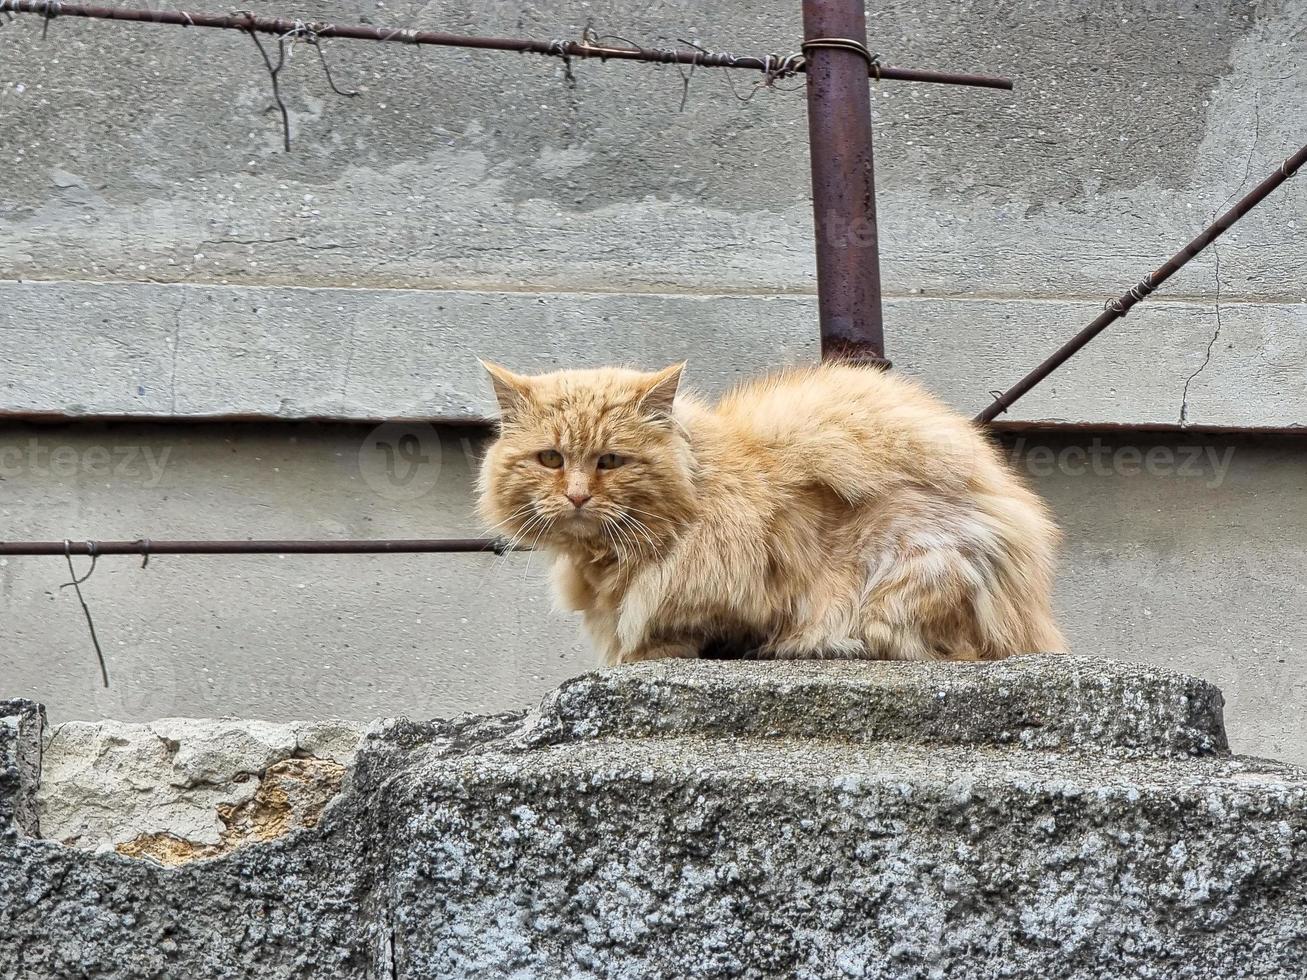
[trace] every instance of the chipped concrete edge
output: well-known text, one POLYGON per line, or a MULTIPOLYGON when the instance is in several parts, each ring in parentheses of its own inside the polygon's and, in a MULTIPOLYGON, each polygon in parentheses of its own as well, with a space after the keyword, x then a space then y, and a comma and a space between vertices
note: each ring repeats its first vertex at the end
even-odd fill
POLYGON ((42 770, 43 733, 46 725, 45 707, 27 699, 0 700, 0 836, 16 831, 33 837, 40 834, 39 808, 37 798, 42 770))
POLYGON ((170 718, 137 725, 111 721, 65 723, 49 731, 44 740, 44 766, 35 795, 43 836, 80 850, 104 851, 149 858, 170 865, 222 854, 255 842, 271 840, 300 827, 314 827, 327 805, 337 796, 362 739, 362 726, 340 721, 274 723, 251 721, 170 718))

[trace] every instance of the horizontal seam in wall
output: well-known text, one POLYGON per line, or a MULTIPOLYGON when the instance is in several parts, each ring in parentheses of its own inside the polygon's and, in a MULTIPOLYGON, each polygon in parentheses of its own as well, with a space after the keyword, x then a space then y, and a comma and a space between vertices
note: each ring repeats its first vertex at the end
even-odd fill
MULTIPOLYGON (((760 299, 786 298, 816 301, 816 292, 804 290, 722 290, 615 288, 606 289, 591 287, 569 289, 557 288, 548 289, 514 286, 365 286, 330 284, 317 285, 262 283, 220 283, 185 281, 178 282, 80 279, 23 279, 19 280, 0 280, 0 288, 15 286, 101 286, 147 289, 338 292, 364 294, 391 293, 492 295, 496 294, 555 297, 596 297, 617 296, 696 300, 755 298, 760 299)), ((906 303, 945 301, 949 302, 1016 303, 1059 305, 1106 302, 1106 294, 954 293, 891 292, 882 292, 884 300, 906 303)), ((1237 296, 1222 292, 1221 305, 1307 307, 1307 298, 1280 296, 1237 296)), ((1189 294, 1162 295, 1156 293, 1143 308, 1167 306, 1212 306, 1215 298, 1189 294)))
MULTIPOLYGON (((374 425, 392 422, 425 424, 490 431, 496 427, 497 420, 486 416, 468 415, 405 417, 282 416, 249 413, 178 415, 141 414, 73 414, 58 412, 28 412, 0 410, 0 423, 90 424, 109 423, 130 423, 179 425, 194 424, 374 425)), ((1307 424, 1284 426, 1228 426, 1207 424, 1185 425, 1157 422, 1130 423, 1099 421, 1035 420, 996 420, 988 425, 996 433, 1140 433, 1210 435, 1262 435, 1307 437, 1307 424)))

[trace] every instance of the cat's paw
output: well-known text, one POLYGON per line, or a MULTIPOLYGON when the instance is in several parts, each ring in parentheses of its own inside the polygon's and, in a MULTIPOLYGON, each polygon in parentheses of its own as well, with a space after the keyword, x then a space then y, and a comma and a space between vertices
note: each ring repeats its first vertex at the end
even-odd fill
POLYGON ((688 643, 658 643, 644 646, 618 655, 617 664, 625 664, 652 660, 667 659, 681 659, 696 658, 700 652, 698 647, 688 643))
POLYGON ((781 640, 763 647, 759 652, 760 658, 782 660, 813 660, 817 659, 840 660, 868 659, 869 655, 866 645, 860 641, 847 637, 817 639, 809 637, 781 640))

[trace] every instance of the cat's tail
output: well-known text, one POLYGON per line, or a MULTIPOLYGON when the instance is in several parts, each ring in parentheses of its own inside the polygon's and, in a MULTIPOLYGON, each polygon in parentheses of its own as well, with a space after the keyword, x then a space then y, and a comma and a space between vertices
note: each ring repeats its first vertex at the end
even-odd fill
POLYGON ((1057 549, 1062 535, 1039 497, 1014 480, 1000 492, 979 494, 976 503, 990 529, 995 547, 989 557, 988 586, 977 595, 976 612, 981 634, 987 639, 988 659, 1021 653, 1066 652, 1066 642, 1056 622, 1051 602, 1057 549))

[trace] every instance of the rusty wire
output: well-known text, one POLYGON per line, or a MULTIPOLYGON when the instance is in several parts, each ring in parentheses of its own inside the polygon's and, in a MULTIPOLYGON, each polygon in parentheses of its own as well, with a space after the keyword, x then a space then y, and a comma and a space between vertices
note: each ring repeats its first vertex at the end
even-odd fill
MULTIPOLYGON (((750 70, 767 72, 780 56, 745 56, 702 49, 655 49, 606 45, 592 32, 578 40, 546 40, 458 35, 443 32, 358 25, 347 25, 257 16, 249 10, 223 14, 122 7, 106 7, 49 0, 0 0, 0 12, 25 13, 51 18, 61 16, 190 27, 235 30, 243 32, 268 34, 283 38, 308 29, 319 39, 337 38, 539 54, 564 59, 625 60, 750 70)), ((992 76, 879 66, 873 74, 882 79, 1005 89, 1013 88, 1011 80, 992 76)), ((801 60, 795 71, 807 70, 801 60)))
POLYGON ((81 587, 96 570, 99 559, 106 555, 134 555, 143 557, 142 568, 147 566, 152 555, 335 555, 427 553, 492 553, 500 556, 532 550, 517 543, 492 538, 434 539, 327 540, 323 539, 277 540, 156 540, 143 538, 131 541, 52 541, 0 542, 0 556, 64 556, 71 579, 59 588, 73 588, 85 620, 105 689, 110 686, 108 668, 92 614, 81 587), (79 576, 73 565, 73 555, 90 556, 91 562, 86 572, 79 576))
POLYGON ((143 538, 135 540, 75 541, 0 541, 0 556, 83 556, 130 555, 140 556, 147 560, 156 555, 287 555, 463 553, 490 553, 501 555, 531 549, 496 538, 388 539, 192 540, 170 540, 143 538))

